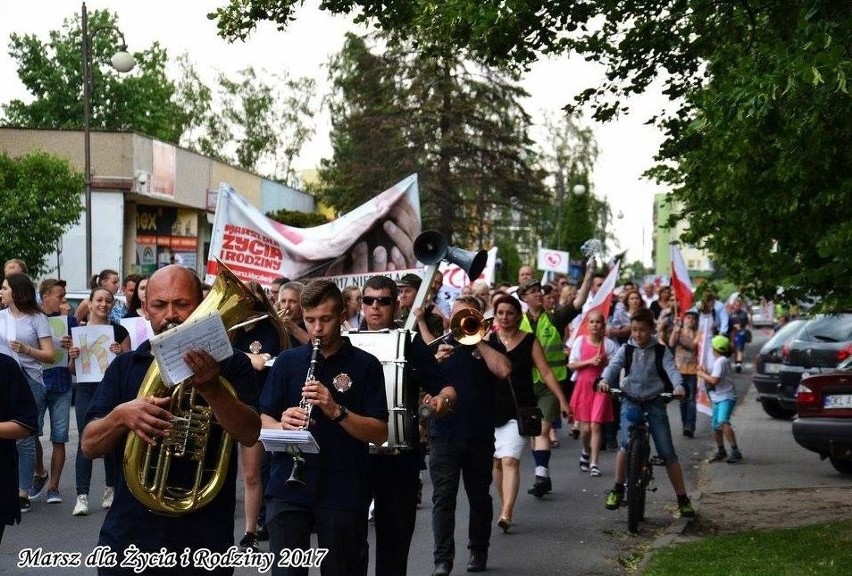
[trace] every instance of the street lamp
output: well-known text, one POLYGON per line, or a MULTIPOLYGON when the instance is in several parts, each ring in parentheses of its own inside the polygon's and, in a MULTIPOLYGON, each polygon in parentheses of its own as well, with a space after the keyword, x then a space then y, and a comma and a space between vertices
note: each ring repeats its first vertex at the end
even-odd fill
POLYGON ((121 40, 120 50, 111 57, 111 64, 114 69, 121 73, 129 72, 135 65, 135 61, 132 55, 127 52, 127 48, 123 33, 117 28, 113 26, 98 26, 89 31, 87 7, 83 2, 81 16, 81 25, 83 96, 84 169, 85 173, 85 203, 86 219, 85 234, 86 264, 86 283, 92 276, 92 186, 91 153, 91 102, 92 80, 91 70, 92 60, 91 48, 94 35, 103 30, 114 30, 119 36, 121 40))

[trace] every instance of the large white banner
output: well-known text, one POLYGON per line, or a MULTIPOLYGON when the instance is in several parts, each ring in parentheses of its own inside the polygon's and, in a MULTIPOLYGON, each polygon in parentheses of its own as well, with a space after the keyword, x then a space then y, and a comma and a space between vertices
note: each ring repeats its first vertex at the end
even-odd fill
POLYGON ((286 226, 266 217, 231 187, 225 184, 220 186, 206 271, 206 282, 213 282, 218 271, 216 257, 242 279, 255 281, 267 287, 278 276, 294 279, 324 276, 329 277, 339 276, 351 278, 350 283, 362 284, 370 276, 384 272, 394 277, 418 268, 413 252, 413 242, 421 230, 419 195, 417 176, 413 174, 352 211, 331 222, 316 227, 303 229, 286 226))

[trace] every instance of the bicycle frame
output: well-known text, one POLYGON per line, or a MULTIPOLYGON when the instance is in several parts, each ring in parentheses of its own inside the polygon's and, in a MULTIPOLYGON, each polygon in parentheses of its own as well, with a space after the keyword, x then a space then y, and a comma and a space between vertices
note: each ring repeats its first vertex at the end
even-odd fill
POLYGON ((612 389, 612 394, 626 399, 636 406, 638 413, 627 418, 631 421, 628 431, 628 437, 625 499, 628 509, 628 531, 634 534, 638 532, 640 522, 644 520, 644 516, 646 501, 647 490, 656 491, 652 484, 654 480, 653 465, 658 464, 651 456, 650 431, 647 406, 661 397, 664 402, 671 399, 671 394, 664 394, 645 400, 638 400, 625 395, 620 390, 612 389))

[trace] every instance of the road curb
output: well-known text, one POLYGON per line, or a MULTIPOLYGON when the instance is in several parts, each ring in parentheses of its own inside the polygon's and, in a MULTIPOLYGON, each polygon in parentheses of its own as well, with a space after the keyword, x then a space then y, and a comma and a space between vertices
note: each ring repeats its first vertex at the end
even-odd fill
POLYGON ((669 547, 677 541, 683 534, 688 527, 697 517, 700 511, 700 506, 702 491, 697 491, 692 499, 693 506, 696 512, 696 518, 690 518, 678 517, 651 543, 649 548, 644 554, 636 569, 635 574, 639 576, 643 575, 650 561, 656 552, 662 549, 669 547))

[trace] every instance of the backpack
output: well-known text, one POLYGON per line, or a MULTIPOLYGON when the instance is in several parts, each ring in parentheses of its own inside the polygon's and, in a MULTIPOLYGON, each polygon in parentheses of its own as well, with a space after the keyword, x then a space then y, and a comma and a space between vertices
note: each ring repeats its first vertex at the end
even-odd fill
MULTIPOLYGON (((666 348, 666 346, 657 342, 655 345, 655 364, 657 372, 664 384, 664 392, 669 393, 673 393, 673 384, 663 366, 663 358, 666 348)), ((633 352, 637 347, 631 344, 624 344, 625 355, 623 368, 625 373, 625 377, 630 374, 633 358, 633 352)))

